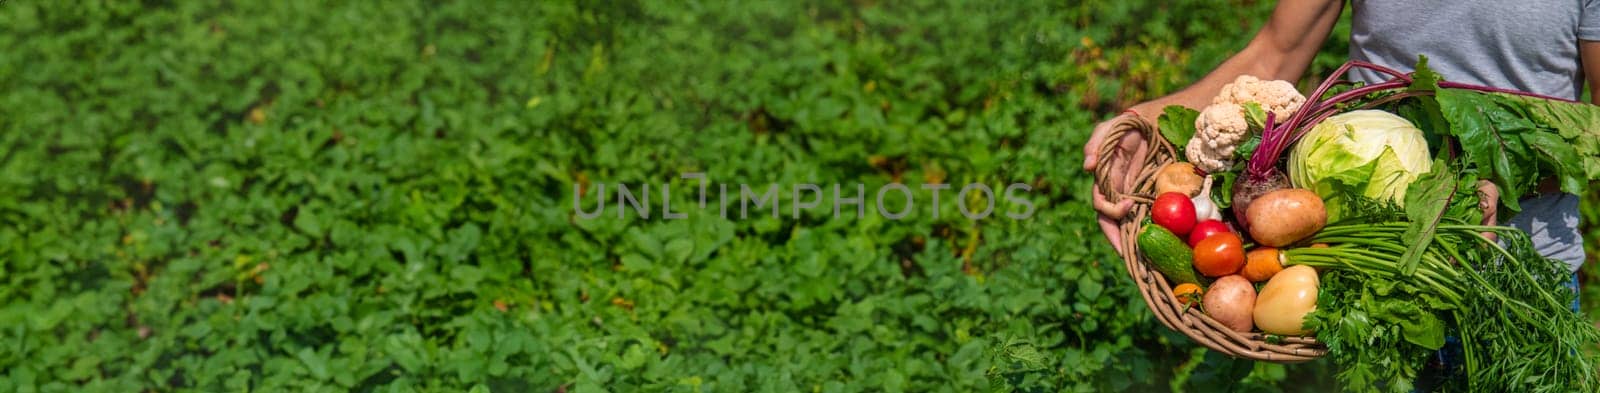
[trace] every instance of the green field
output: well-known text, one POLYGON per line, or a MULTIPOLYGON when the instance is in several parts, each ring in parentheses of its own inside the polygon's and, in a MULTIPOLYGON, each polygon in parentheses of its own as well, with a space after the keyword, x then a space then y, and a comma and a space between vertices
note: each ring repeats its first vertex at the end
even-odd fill
MULTIPOLYGON (((449 391, 546 392, 637 391, 1235 391, 1326 390, 1333 370, 1320 362, 1289 367, 1232 360, 1211 353, 1155 322, 1094 223, 1081 149, 1091 126, 1124 106, 1180 88, 1242 46, 1273 4, 1254 1, 755 2, 234 2, 54 3, 0 0, 0 272, 0 391, 449 391), (779 192, 783 215, 721 218, 715 208, 698 209, 688 171, 731 185, 862 184, 869 191, 894 182, 948 185, 1029 183, 1031 218, 1006 218, 1026 204, 982 196, 918 204, 904 220, 831 215, 831 191, 818 208, 790 215, 791 194, 779 192), (669 182, 677 220, 614 215, 585 220, 574 213, 574 187, 649 184, 658 209, 660 184, 669 182), (959 203, 980 207, 992 201, 997 213, 980 221, 962 217, 959 203)), ((1335 39, 1314 65, 1309 82, 1343 62, 1344 39, 1335 39)), ((1600 205, 1593 196, 1585 208, 1587 222, 1600 222, 1600 205)), ((1600 302, 1600 285, 1589 284, 1585 301, 1600 302)), ((1600 229, 1589 227, 1591 251, 1600 241, 1600 229)))

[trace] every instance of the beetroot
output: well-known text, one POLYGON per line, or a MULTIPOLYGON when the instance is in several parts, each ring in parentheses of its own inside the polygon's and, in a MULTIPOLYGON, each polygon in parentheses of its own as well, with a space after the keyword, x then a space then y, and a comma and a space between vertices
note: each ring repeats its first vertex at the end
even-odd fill
POLYGON ((1232 209, 1235 221, 1246 234, 1249 230, 1249 222, 1246 218, 1246 213, 1250 204, 1258 197, 1273 191, 1291 187, 1288 178, 1279 170, 1274 167, 1262 174, 1262 178, 1252 180, 1248 172, 1244 178, 1234 184, 1232 191, 1232 209))

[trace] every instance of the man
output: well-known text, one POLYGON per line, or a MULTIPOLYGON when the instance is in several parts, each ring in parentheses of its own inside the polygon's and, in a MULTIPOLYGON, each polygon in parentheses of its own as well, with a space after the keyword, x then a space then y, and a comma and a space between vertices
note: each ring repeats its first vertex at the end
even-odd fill
MULTIPOLYGON (((1532 0, 1511 2, 1495 0, 1431 0, 1397 1, 1351 0, 1352 13, 1350 59, 1363 60, 1401 70, 1410 70, 1419 54, 1429 57, 1429 65, 1447 80, 1518 90, 1564 98, 1579 99, 1585 74, 1591 91, 1600 91, 1600 0, 1532 0)), ((1097 125, 1086 147, 1085 170, 1096 170, 1099 148, 1111 125, 1127 116, 1142 116, 1152 123, 1166 105, 1181 105, 1197 109, 1205 107, 1225 84, 1246 73, 1264 79, 1299 80, 1330 33, 1344 6, 1343 0, 1282 0, 1248 45, 1193 85, 1173 94, 1133 106, 1116 118, 1097 125)), ((1545 181, 1537 194, 1521 201, 1523 211, 1510 219, 1508 224, 1529 233, 1540 254, 1568 263, 1573 272, 1583 263, 1584 255, 1578 225, 1578 196, 1559 192, 1554 182, 1545 181)), ((1094 204, 1103 230, 1115 245, 1121 243, 1114 224, 1132 207, 1132 201, 1107 202, 1096 189, 1094 204)), ((1119 142, 1119 150, 1128 155, 1144 155, 1144 139, 1132 134, 1119 142)), ((1142 158, 1109 167, 1113 179, 1123 178, 1142 158)), ((1383 76, 1359 69, 1346 76, 1352 80, 1371 83, 1381 80, 1383 76)), ((1487 219, 1493 224, 1494 215, 1491 203, 1487 219)), ((1591 101, 1600 104, 1600 94, 1592 94, 1591 101)), ((1128 186, 1112 182, 1113 187, 1128 186)))

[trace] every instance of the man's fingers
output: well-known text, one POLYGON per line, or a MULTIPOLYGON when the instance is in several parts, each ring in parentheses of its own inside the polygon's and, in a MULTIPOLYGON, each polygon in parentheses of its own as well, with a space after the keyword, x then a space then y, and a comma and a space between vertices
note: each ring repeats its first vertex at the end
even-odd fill
POLYGON ((1121 163, 1126 166, 1117 174, 1121 177, 1118 190, 1125 193, 1131 192, 1133 187, 1133 178, 1144 169, 1145 162, 1150 152, 1150 147, 1141 133, 1129 133, 1124 136, 1121 144, 1123 152, 1129 153, 1127 160, 1121 163))
POLYGON ((1114 249, 1120 254, 1122 253, 1121 234, 1118 226, 1118 222, 1104 215, 1099 215, 1098 221, 1103 233, 1111 243, 1114 249))
POLYGON ((1099 191, 1096 185, 1093 195, 1093 206, 1099 213, 1097 219, 1103 233, 1117 251, 1122 252, 1121 236, 1118 226, 1120 221, 1133 206, 1133 201, 1126 199, 1114 203, 1105 198, 1099 191))
MULTIPOLYGON (((1085 158, 1084 167, 1086 171, 1093 171, 1098 167, 1100 158, 1100 151, 1107 137, 1115 125, 1131 114, 1122 114, 1097 124, 1093 130, 1091 136, 1084 146, 1085 158)), ((1143 138, 1140 132, 1129 132, 1124 135, 1118 151, 1119 153, 1126 154, 1133 152, 1139 143, 1143 143, 1143 138)))
MULTIPOLYGON (((1499 189, 1494 183, 1484 180, 1479 180, 1478 184, 1479 201, 1478 206, 1483 213, 1482 225, 1489 226, 1498 226, 1498 211, 1499 189)), ((1498 240, 1497 235, 1493 232, 1484 232, 1481 234, 1491 240, 1498 240)))
POLYGON ((1111 123, 1115 121, 1115 117, 1113 119, 1102 122, 1096 125, 1093 130, 1091 136, 1084 147, 1085 157, 1085 161, 1083 165, 1085 171, 1094 171, 1098 166, 1099 154, 1099 150, 1105 138, 1105 134, 1109 132, 1111 123))
POLYGON ((1480 199, 1479 202, 1479 207, 1487 213, 1492 213, 1498 204, 1500 193, 1498 186, 1491 182, 1486 180, 1478 180, 1477 186, 1480 199))
MULTIPOLYGON (((1489 226, 1497 226, 1498 224, 1497 213, 1495 204, 1491 203, 1489 208, 1485 210, 1485 212, 1482 225, 1489 226)), ((1492 241, 1498 240, 1496 232, 1482 232, 1482 235, 1492 241)))
POLYGON ((1110 218, 1114 220, 1121 220, 1132 207, 1132 200, 1125 199, 1118 202, 1112 202, 1104 196, 1097 184, 1092 191, 1093 197, 1093 208, 1102 215, 1110 218))

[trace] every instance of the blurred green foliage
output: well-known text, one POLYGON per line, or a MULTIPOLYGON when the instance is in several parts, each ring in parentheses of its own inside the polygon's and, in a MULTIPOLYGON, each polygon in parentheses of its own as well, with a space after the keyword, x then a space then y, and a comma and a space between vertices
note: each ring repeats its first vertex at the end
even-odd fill
MULTIPOLYGON (((1093 224, 1081 151, 1091 125, 1123 106, 1175 90, 1242 46, 1271 8, 1270 1, 1186 2, 689 2, 145 2, 85 3, 0 1, 0 201, 0 391, 891 391, 1322 390, 1330 375, 1320 363, 1286 366, 1227 360, 1156 323, 1093 224), (572 189, 624 183, 694 189, 682 172, 704 172, 717 183, 943 183, 1032 184, 1033 218, 965 220, 951 197, 897 222, 877 216, 834 218, 822 207, 797 218, 728 220, 692 207, 684 220, 574 217, 572 189)), ((1312 70, 1324 73, 1342 61, 1343 40, 1336 38, 1312 70)), ((679 191, 672 205, 693 206, 693 194, 679 191)))

